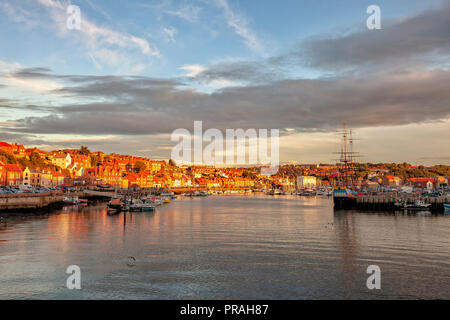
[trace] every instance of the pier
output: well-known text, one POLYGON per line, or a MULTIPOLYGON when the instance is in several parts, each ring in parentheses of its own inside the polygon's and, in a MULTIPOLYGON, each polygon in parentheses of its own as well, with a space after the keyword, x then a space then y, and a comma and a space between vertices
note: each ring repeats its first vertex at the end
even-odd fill
POLYGON ((64 195, 62 194, 42 193, 44 194, 14 194, 0 195, 0 212, 17 212, 38 211, 51 210, 62 206, 63 200, 64 195))
POLYGON ((67 196, 78 196, 76 197, 92 200, 106 200, 113 197, 114 193, 108 192, 100 192, 87 190, 83 191, 68 193, 49 193, 29 194, 25 193, 15 194, 4 194, 0 195, 0 213, 43 212, 47 212, 56 209, 62 208, 63 204, 63 198, 67 196))
MULTIPOLYGON (((401 210, 395 204, 397 200, 404 202, 410 203, 414 203, 418 198, 417 196, 409 195, 381 195, 377 196, 357 196, 351 199, 346 202, 347 208, 341 208, 337 205, 336 209, 350 209, 373 210, 392 211, 397 210, 401 210)), ((430 210, 433 212, 444 212, 444 203, 450 203, 450 194, 445 196, 435 197, 426 197, 420 198, 426 203, 432 204, 430 210)))

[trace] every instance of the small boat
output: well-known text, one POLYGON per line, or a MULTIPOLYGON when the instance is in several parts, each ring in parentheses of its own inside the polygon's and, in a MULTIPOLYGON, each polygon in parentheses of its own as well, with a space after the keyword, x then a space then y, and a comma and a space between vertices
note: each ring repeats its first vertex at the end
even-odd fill
POLYGON ((444 204, 444 210, 446 211, 450 211, 450 204, 444 204))
POLYGON ((431 206, 431 204, 428 204, 423 201, 423 200, 416 200, 414 204, 408 204, 403 207, 404 209, 409 210, 426 210, 430 208, 431 206))
POLYGON ((141 204, 141 212, 150 212, 155 211, 155 207, 157 206, 153 203, 149 202, 145 202, 141 204))
POLYGON ((107 206, 108 208, 109 209, 119 211, 119 212, 123 210, 124 205, 120 199, 114 198, 116 199, 111 199, 107 206))
POLYGON ((310 189, 306 189, 302 190, 300 195, 305 196, 315 196, 316 194, 316 192, 310 189))
POLYGON ((394 206, 397 208, 401 208, 400 209, 405 207, 407 206, 407 202, 401 199, 396 199, 395 204, 394 202, 394 206))
POLYGON ((69 205, 77 205, 78 203, 78 197, 74 196, 74 197, 67 196, 63 198, 63 203, 69 205))
POLYGON ((78 199, 78 203, 76 204, 83 205, 87 205, 88 204, 88 200, 86 199, 78 199))
POLYGON ((107 215, 112 216, 120 213, 122 211, 120 210, 112 209, 108 208, 107 211, 107 215))
POLYGON ((131 203, 128 207, 129 212, 140 212, 141 210, 141 205, 136 203, 132 204, 131 203))
POLYGON ((162 199, 163 198, 154 196, 150 196, 141 200, 145 203, 151 203, 155 205, 156 206, 158 206, 162 205, 162 199))

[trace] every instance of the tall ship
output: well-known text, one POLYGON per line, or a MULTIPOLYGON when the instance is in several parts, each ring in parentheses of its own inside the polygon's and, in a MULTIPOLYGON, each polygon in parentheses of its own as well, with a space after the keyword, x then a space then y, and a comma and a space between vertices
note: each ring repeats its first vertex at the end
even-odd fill
POLYGON ((356 171, 357 164, 354 159, 359 156, 358 153, 353 151, 353 133, 351 129, 347 129, 345 122, 343 126, 341 149, 338 153, 341 157, 338 159, 337 170, 336 183, 333 189, 333 200, 335 209, 349 209, 353 207, 356 202, 356 194, 357 196, 356 185, 357 180, 356 171))

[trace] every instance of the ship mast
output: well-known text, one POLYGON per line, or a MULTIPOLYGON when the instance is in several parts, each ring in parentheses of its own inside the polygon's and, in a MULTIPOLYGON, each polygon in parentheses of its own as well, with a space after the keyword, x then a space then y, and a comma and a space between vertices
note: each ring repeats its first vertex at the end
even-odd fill
POLYGON ((355 168, 356 166, 355 161, 355 157, 358 157, 353 150, 354 139, 353 138, 353 130, 347 128, 346 122, 343 122, 342 140, 340 153, 340 157, 338 165, 338 170, 340 178, 340 184, 342 187, 353 188, 356 186, 355 175, 355 168))

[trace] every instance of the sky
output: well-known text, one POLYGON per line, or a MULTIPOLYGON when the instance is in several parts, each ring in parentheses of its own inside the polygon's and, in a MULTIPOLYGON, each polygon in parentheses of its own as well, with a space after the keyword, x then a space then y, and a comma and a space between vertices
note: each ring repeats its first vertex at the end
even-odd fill
POLYGON ((339 148, 339 137, 336 133, 344 121, 354 129, 355 147, 362 155, 362 162, 409 162, 415 164, 450 164, 450 0, 346 0, 282 0, 189 0, 122 1, 116 0, 1 0, 0 8, 0 140, 34 146, 47 150, 87 146, 92 149, 168 160, 174 142, 169 138, 174 130, 184 128, 193 131, 194 120, 202 120, 204 129, 271 128, 280 129, 280 161, 285 162, 312 163, 332 163, 339 148), (381 8, 381 30, 369 30, 366 25, 367 7, 375 4, 381 8), (67 8, 71 5, 79 6, 81 15, 80 29, 69 29, 67 8))

